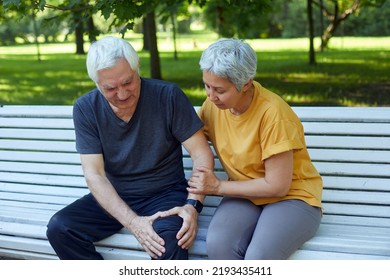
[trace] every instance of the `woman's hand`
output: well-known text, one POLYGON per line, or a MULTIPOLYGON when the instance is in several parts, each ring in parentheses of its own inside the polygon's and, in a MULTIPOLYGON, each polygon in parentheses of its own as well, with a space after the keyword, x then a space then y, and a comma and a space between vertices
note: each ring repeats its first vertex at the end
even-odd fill
POLYGON ((187 188, 187 189, 189 193, 206 195, 207 194, 218 194, 221 181, 215 176, 214 171, 204 167, 199 167, 194 171, 193 171, 192 175, 188 181, 189 188, 187 188))

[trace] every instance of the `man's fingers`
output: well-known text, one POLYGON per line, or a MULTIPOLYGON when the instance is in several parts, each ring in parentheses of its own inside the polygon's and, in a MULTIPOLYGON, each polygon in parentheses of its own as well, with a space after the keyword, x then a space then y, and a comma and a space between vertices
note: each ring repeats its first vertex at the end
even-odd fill
POLYGON ((153 240, 149 241, 146 241, 145 243, 145 247, 156 256, 161 257, 164 252, 165 254, 165 248, 162 246, 157 242, 153 240))
POLYGON ((152 225, 154 220, 161 216, 159 212, 153 215, 146 217, 137 217, 137 220, 132 223, 132 231, 139 242, 148 254, 153 258, 157 258, 161 256, 166 252, 164 247, 165 243, 163 239, 155 232, 152 225))
POLYGON ((140 242, 142 246, 145 250, 152 258, 156 258, 162 256, 163 253, 165 253, 164 242, 164 240, 156 234, 153 237, 146 233, 146 237, 142 238, 142 235, 137 238, 140 242))
POLYGON ((178 215, 179 213, 180 208, 178 207, 174 207, 174 208, 164 211, 159 212, 154 215, 158 214, 158 217, 165 217, 174 215, 178 215))
POLYGON ((195 238, 196 232, 197 231, 189 228, 186 229, 182 228, 183 232, 180 233, 180 236, 178 232, 177 238, 179 239, 178 244, 181 248, 185 249, 189 249, 192 245, 195 238))

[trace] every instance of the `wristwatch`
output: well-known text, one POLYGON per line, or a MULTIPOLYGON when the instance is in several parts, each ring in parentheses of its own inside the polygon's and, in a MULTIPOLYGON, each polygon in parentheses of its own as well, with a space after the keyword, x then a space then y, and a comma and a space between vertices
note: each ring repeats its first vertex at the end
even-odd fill
POLYGON ((203 205, 201 201, 192 199, 187 199, 185 204, 189 204, 193 206, 199 214, 200 212, 201 214, 202 208, 203 210, 203 205))

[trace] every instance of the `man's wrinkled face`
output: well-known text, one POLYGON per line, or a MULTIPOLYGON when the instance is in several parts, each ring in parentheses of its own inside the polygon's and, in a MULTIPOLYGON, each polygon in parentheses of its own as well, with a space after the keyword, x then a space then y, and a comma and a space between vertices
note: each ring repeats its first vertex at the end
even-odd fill
POLYGON ((107 100, 113 107, 120 110, 133 109, 136 107, 140 94, 140 86, 141 84, 139 75, 137 71, 132 69, 129 64, 125 59, 121 59, 115 66, 110 68, 104 69, 98 71, 98 84, 100 89, 107 100))

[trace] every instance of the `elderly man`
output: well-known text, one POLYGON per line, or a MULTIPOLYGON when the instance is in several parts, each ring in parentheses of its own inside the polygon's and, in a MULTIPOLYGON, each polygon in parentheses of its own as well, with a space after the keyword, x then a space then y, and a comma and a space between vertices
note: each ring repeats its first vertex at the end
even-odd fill
POLYGON ((196 168, 202 166, 213 169, 213 156, 202 130, 203 125, 184 93, 175 84, 164 81, 143 78, 139 76, 139 57, 131 45, 125 40, 108 36, 92 44, 87 56, 87 68, 89 76, 95 83, 97 88, 82 96, 75 102, 73 115, 76 134, 76 148, 80 154, 83 171, 90 193, 69 205, 55 214, 48 224, 47 235, 50 242, 60 259, 103 259, 95 249, 94 242, 101 240, 125 228, 132 232, 152 259, 188 259, 188 250, 195 240, 198 214, 201 210, 204 196, 187 193, 188 185, 184 175, 182 159, 182 144, 189 153, 196 168))

